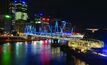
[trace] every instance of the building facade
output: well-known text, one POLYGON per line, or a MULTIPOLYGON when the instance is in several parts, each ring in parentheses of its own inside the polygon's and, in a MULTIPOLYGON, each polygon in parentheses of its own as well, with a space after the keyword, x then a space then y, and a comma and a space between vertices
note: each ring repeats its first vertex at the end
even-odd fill
POLYGON ((16 0, 12 1, 9 5, 10 7, 9 8, 11 15, 12 13, 13 19, 12 21, 13 27, 16 31, 20 33, 24 33, 24 30, 26 23, 28 19, 27 8, 27 4, 25 0, 16 0))

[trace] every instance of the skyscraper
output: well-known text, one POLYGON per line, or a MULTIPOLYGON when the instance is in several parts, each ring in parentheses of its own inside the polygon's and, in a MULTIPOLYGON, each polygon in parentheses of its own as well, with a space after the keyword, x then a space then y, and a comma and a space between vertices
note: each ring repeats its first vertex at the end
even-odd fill
POLYGON ((15 17, 14 19, 17 21, 22 20, 26 21, 28 19, 27 10, 27 4, 25 0, 14 0, 14 1, 10 3, 10 8, 9 9, 12 14, 14 14, 14 18, 15 17))
POLYGON ((0 0, 0 28, 4 28, 3 15, 7 10, 7 6, 6 3, 7 5, 7 0, 6 1, 2 0, 0 0))
POLYGON ((12 14, 14 18, 13 19, 13 25, 15 22, 15 25, 16 31, 21 32, 23 33, 24 31, 24 27, 25 29, 26 22, 28 19, 27 9, 27 5, 26 0, 15 0, 10 3, 10 8, 9 9, 12 14))

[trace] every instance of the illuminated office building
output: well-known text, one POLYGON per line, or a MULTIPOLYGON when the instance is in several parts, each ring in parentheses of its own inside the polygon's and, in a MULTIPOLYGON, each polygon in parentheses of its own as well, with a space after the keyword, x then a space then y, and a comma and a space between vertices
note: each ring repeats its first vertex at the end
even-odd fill
POLYGON ((24 31, 24 27, 25 29, 26 22, 28 19, 27 9, 27 5, 26 0, 14 0, 14 1, 10 3, 10 8, 9 9, 11 13, 13 16, 13 20, 12 24, 16 23, 15 24, 15 26, 14 26, 16 30, 17 31, 23 33, 24 31))

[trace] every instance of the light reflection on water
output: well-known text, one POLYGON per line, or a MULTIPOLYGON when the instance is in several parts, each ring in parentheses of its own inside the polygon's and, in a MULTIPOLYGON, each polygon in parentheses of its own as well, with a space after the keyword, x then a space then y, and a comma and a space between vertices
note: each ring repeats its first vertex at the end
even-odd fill
POLYGON ((86 65, 88 64, 83 61, 81 61, 81 60, 74 57, 70 54, 63 53, 60 49, 60 47, 51 47, 50 43, 48 43, 50 42, 46 40, 43 40, 39 41, 25 42, 9 43, 8 43, 0 45, 0 65, 86 65))
POLYGON ((1 62, 2 60, 2 65, 11 65, 11 47, 9 43, 5 44, 3 46, 2 52, 3 50, 2 55, 2 59, 1 62))
POLYGON ((85 62, 80 60, 81 59, 76 59, 75 61, 75 65, 89 65, 85 63, 87 62, 85 62))

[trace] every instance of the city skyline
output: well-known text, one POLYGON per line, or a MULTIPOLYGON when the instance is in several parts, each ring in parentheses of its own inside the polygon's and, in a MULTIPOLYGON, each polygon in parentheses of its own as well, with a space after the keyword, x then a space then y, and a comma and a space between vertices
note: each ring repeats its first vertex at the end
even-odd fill
MULTIPOLYGON (((38 12, 42 11, 47 15, 55 17, 64 18, 69 18, 67 19, 71 18, 72 20, 72 24, 79 26, 86 27, 94 27, 103 28, 107 28, 107 22, 106 24, 107 19, 106 21, 107 16, 106 7, 107 9, 106 4, 106 3, 98 1, 87 1, 83 2, 81 1, 77 1, 67 0, 69 1, 61 0, 45 0, 47 1, 43 0, 45 1, 41 0, 29 0, 27 1, 28 5, 28 11, 30 18, 33 18, 34 17, 34 13, 40 13, 38 12)), ((7 9, 2 7, 7 7, 2 5, 4 5, 7 3, 3 3, 7 0, 0 0, 3 2, 0 2, 0 8, 1 12, 0 13, 4 12, 7 9)))
POLYGON ((81 1, 75 0, 0 0, 0 65, 107 65, 107 21, 107 11, 106 2, 102 1, 98 1, 84 0, 86 1, 79 0, 81 1))

